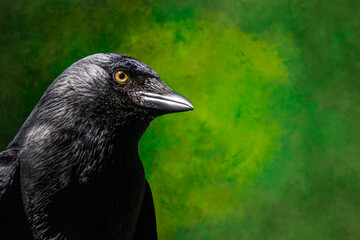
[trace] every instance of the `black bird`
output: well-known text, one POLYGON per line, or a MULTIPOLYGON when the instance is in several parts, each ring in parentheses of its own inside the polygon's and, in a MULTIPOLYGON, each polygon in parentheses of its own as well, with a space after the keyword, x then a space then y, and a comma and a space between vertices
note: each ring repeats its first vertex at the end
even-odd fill
POLYGON ((145 178, 143 166, 138 155, 138 141, 152 120, 162 114, 192 110, 193 106, 190 101, 165 85, 154 70, 133 58, 124 55, 112 54, 95 54, 80 60, 69 67, 50 85, 13 140, 0 155, 0 239, 73 240, 157 239, 154 205, 150 188, 145 178))

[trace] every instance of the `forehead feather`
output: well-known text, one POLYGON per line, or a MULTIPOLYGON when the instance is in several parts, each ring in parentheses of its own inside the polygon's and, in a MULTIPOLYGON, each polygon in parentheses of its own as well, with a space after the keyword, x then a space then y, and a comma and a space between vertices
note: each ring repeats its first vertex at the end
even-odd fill
POLYGON ((87 62, 95 64, 107 70, 112 71, 116 70, 119 68, 129 69, 131 70, 140 72, 151 75, 158 78, 158 76, 156 72, 147 65, 131 57, 124 55, 117 54, 111 53, 101 53, 97 54, 91 55, 79 61, 83 62, 87 62))

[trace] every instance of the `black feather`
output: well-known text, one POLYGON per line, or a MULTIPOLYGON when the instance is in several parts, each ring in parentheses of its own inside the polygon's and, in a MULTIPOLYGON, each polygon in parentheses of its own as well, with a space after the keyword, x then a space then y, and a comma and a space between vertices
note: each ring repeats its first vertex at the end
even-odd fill
MULTIPOLYGON (((62 73, 49 87, 6 150, 0 153, 0 239, 77 239, 132 239, 135 232, 136 239, 156 239, 156 230, 155 215, 150 188, 146 181, 143 167, 138 154, 138 142, 151 120, 165 112, 156 109, 159 103, 169 104, 169 100, 155 99, 155 104, 145 106, 139 92, 166 96, 174 92, 162 82, 156 72, 146 65, 128 56, 113 54, 95 54, 76 62, 62 73), (130 79, 124 84, 117 82, 113 77, 118 70, 125 71, 130 79)), ((187 109, 178 100, 170 104, 176 104, 186 110, 191 110, 188 102, 187 109)))

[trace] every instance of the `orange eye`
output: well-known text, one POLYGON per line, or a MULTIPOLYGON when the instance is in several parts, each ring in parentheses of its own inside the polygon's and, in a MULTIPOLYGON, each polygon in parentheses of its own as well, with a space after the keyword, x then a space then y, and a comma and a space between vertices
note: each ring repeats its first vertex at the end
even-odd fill
POLYGON ((116 71, 115 78, 116 80, 121 83, 125 83, 128 79, 128 75, 123 71, 118 71, 117 73, 116 71))

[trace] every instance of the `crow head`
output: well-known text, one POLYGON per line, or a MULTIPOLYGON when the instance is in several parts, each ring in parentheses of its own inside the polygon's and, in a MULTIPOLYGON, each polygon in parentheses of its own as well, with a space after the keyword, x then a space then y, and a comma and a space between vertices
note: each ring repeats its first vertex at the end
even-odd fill
POLYGON ((133 58, 124 55, 108 54, 96 54, 85 59, 95 59, 93 60, 104 59, 105 55, 111 61, 100 61, 96 63, 107 72, 111 78, 112 86, 115 94, 123 97, 128 100, 127 106, 134 106, 154 110, 152 112, 157 115, 166 113, 187 111, 193 109, 193 106, 189 100, 183 96, 175 92, 163 83, 156 72, 148 66, 140 62, 133 58))
POLYGON ((133 58, 124 55, 112 54, 95 54, 80 60, 72 65, 61 74, 50 86, 38 104, 35 115, 38 122, 44 121, 55 125, 66 123, 70 127, 93 126, 97 128, 108 127, 108 129, 115 129, 123 127, 127 125, 134 125, 143 123, 147 124, 154 118, 162 114, 192 110, 193 106, 189 100, 183 96, 175 92, 163 83, 156 72, 146 65, 133 58))

